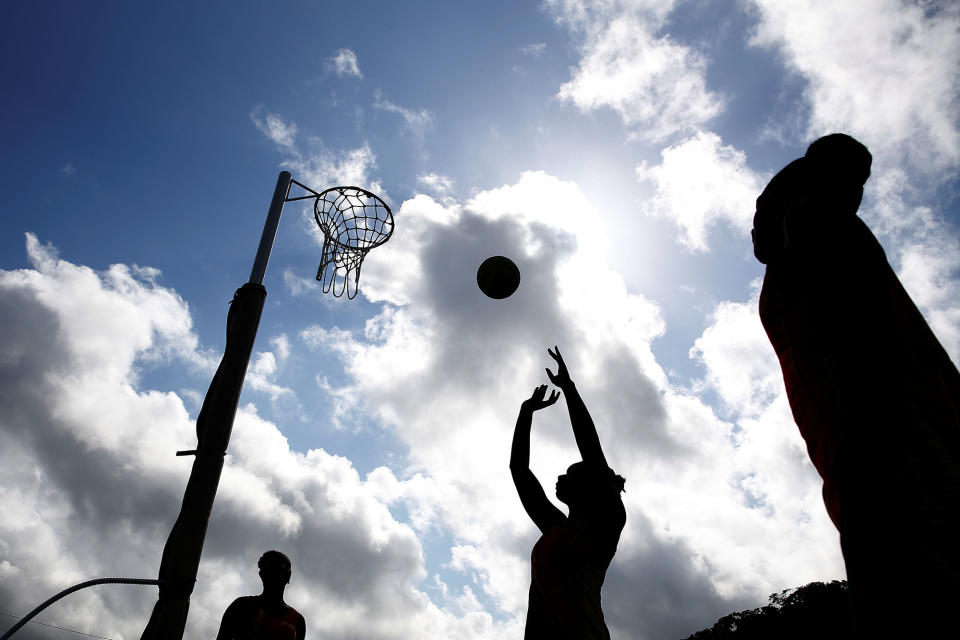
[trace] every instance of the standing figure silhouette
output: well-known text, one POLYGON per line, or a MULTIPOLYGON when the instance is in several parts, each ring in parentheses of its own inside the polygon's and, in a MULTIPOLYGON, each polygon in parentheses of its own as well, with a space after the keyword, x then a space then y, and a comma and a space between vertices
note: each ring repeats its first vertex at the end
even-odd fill
POLYGON ((839 531, 858 636, 868 638, 894 637, 907 638, 945 637, 957 634, 955 610, 960 581, 960 374, 891 268, 879 242, 857 213, 873 158, 865 146, 845 134, 832 134, 814 141, 805 154, 777 173, 757 199, 753 235, 755 257, 767 266, 759 301, 759 316, 778 357, 791 409, 812 461, 822 478, 826 509, 839 531))
POLYGON ((246 596, 238 598, 228 607, 223 616, 216 640, 302 640, 305 636, 305 621, 302 615, 283 601, 283 593, 291 578, 291 563, 286 555, 278 551, 271 550, 264 553, 258 561, 259 574, 263 583, 263 592, 258 596, 246 596))
POLYGON ((546 397, 547 385, 539 385, 521 405, 513 439, 510 466, 512 476, 524 509, 542 533, 531 554, 531 583, 524 639, 528 640, 551 639, 589 640, 610 638, 601 607, 601 589, 607 569, 615 553, 627 517, 620 497, 625 481, 608 467, 593 421, 570 376, 558 348, 548 352, 559 368, 556 374, 547 369, 549 380, 562 391, 566 401, 575 438, 582 460, 570 466, 565 474, 557 477, 556 497, 570 508, 567 516, 549 501, 541 485, 529 468, 529 443, 533 412, 555 404, 561 393, 554 390, 546 397))

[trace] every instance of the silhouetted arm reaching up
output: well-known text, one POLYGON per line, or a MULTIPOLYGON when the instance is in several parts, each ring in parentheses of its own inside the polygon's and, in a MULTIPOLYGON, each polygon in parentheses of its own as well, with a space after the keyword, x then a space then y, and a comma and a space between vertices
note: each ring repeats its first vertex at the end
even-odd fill
POLYGON ((555 346, 553 352, 548 348, 548 354, 557 362, 558 370, 556 374, 552 373, 549 368, 545 369, 551 382, 562 390, 565 397, 576 442, 584 462, 592 466, 597 466, 604 469, 608 466, 600 444, 599 438, 593 421, 569 374, 558 347, 555 346))
POLYGON ((513 439, 510 464, 511 473, 520 498, 525 510, 540 530, 544 532, 564 521, 567 517, 549 501, 540 483, 529 468, 529 444, 533 413, 537 410, 547 407, 555 403, 559 397, 559 392, 553 390, 548 399, 546 395, 547 385, 539 385, 530 397, 523 402, 518 416, 513 439))

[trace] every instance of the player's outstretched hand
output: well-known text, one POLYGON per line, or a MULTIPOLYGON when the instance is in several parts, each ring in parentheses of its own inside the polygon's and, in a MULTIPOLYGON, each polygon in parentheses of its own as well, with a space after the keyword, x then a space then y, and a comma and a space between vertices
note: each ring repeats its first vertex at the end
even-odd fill
POLYGON ((530 398, 524 401, 521 406, 521 409, 533 412, 547 407, 555 403, 559 397, 560 393, 556 390, 552 390, 550 396, 546 398, 547 385, 543 384, 535 388, 530 398))
POLYGON ((562 389, 566 386, 571 385, 572 381, 567 368, 560 353, 559 349, 556 345, 552 351, 548 347, 548 353, 556 362, 558 366, 558 370, 556 374, 552 373, 548 367, 546 370, 548 377, 553 384, 562 389))

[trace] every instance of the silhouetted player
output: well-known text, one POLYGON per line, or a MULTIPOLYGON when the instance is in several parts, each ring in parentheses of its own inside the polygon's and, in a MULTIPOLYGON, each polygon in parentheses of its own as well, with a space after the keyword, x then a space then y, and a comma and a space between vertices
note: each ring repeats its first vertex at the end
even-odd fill
POLYGON ((547 384, 537 387, 529 399, 522 403, 513 438, 510 469, 523 506, 542 534, 533 549, 531 560, 531 583, 524 639, 579 640, 609 639, 601 607, 601 589, 607 568, 615 553, 626 515, 620 496, 625 481, 607 466, 593 421, 569 375, 558 348, 547 351, 559 366, 556 375, 547 369, 549 380, 561 389, 566 400, 575 438, 583 460, 569 467, 566 474, 559 476, 556 485, 556 497, 570 508, 566 516, 548 500, 542 487, 529 468, 529 441, 533 413, 555 403, 560 396, 556 389, 546 398, 547 384))
POLYGON ((283 601, 283 592, 291 577, 291 564, 289 558, 279 551, 272 550, 264 553, 258 561, 259 572, 263 585, 263 592, 258 596, 246 596, 238 598, 228 607, 223 616, 217 640, 302 640, 305 636, 305 621, 302 615, 283 601))
POLYGON ((814 464, 824 481, 823 493, 829 515, 839 529, 857 628, 863 637, 936 637, 948 622, 956 633, 954 610, 960 584, 960 375, 891 269, 877 240, 856 214, 873 158, 865 147, 851 137, 836 133, 813 142, 804 156, 777 173, 758 199, 753 234, 755 256, 767 265, 760 301, 760 317, 781 364, 790 406, 814 464))

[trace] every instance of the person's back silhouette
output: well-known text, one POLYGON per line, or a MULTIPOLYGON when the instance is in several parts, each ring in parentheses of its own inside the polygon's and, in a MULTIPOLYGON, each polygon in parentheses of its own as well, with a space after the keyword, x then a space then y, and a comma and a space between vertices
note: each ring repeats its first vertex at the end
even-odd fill
POLYGON ((583 460, 570 466, 566 474, 559 476, 556 485, 556 497, 570 508, 566 516, 549 501, 541 485, 529 468, 529 443, 533 412, 554 404, 560 395, 555 389, 547 399, 545 384, 536 388, 530 398, 522 403, 513 438, 510 467, 514 482, 525 510, 542 533, 532 552, 531 561, 531 584, 524 636, 526 640, 549 639, 592 640, 610 638, 601 607, 601 589, 607 569, 615 553, 627 517, 620 496, 625 481, 608 467, 592 420, 569 375, 558 348, 548 352, 559 366, 556 375, 547 369, 549 380, 562 390, 567 403, 572 427, 583 460))
POLYGON ((866 147, 847 135, 834 134, 816 140, 803 156, 778 172, 758 198, 753 233, 755 256, 767 266, 759 305, 760 318, 779 359, 790 406, 813 463, 824 480, 823 493, 828 513, 839 530, 857 628, 863 637, 936 637, 947 623, 955 626, 953 606, 960 588, 960 375, 892 270, 878 241, 856 214, 873 159, 866 147))
POLYGON ((228 607, 223 616, 217 640, 302 640, 305 636, 305 621, 302 615, 283 601, 283 592, 291 577, 291 564, 289 558, 279 551, 271 550, 264 553, 258 561, 259 572, 263 585, 263 592, 257 596, 246 596, 238 598, 228 607))

